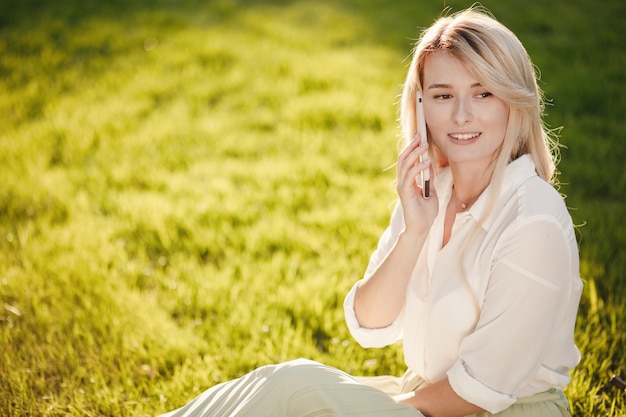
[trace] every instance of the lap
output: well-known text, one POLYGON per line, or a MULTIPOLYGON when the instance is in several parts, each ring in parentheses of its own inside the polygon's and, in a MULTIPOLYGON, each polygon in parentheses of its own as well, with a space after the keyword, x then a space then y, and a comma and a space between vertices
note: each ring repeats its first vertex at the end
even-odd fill
MULTIPOLYGON (((467 416, 468 417, 524 417, 528 416, 539 417, 570 417, 568 402, 561 390, 554 389, 549 391, 541 393, 528 397, 519 398, 518 401, 508 408, 496 414, 485 412, 467 416)), ((401 377, 388 376, 360 377, 356 378, 362 383, 374 387, 385 392, 390 395, 395 395, 421 389, 429 384, 416 374, 409 370, 401 377)))
POLYGON ((569 407, 568 402, 561 390, 554 389, 546 392, 541 393, 528 397, 519 398, 518 401, 508 408, 496 414, 485 412, 466 417, 489 417, 493 416, 502 417, 523 417, 527 416, 544 417, 570 417, 569 407))
MULTIPOLYGON (((183 407, 165 414, 160 417, 312 417, 423 417, 422 413, 407 405, 398 403, 390 396, 418 389, 428 384, 423 379, 409 372, 400 378, 390 376, 357 378, 337 369, 310 360, 300 359, 280 364, 261 367, 238 379, 220 384, 204 392, 183 407)), ((546 417, 569 417, 567 401, 561 391, 556 390, 521 399, 507 409, 495 415, 501 417, 521 417, 525 416, 546 417)), ((486 412, 467 417, 490 417, 494 415, 486 412)))

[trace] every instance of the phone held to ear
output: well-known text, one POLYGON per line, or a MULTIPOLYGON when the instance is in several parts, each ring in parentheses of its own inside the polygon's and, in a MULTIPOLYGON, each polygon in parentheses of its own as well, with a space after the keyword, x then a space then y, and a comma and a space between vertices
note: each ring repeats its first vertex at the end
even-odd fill
MULTIPOLYGON (((420 134, 420 146, 427 144, 427 134, 423 103, 423 97, 421 91, 417 91, 416 96, 416 109, 418 124, 418 130, 420 134)), ((430 194, 430 170, 427 169, 421 172, 421 180, 422 194, 425 199, 429 198, 430 194)), ((428 153, 424 153, 420 159, 420 162, 427 162, 429 159, 428 153)))

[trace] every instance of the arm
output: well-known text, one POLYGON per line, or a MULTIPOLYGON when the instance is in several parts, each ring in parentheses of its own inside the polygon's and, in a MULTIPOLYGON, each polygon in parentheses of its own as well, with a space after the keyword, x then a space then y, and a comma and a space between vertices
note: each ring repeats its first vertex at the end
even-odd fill
POLYGON ((451 385, 456 393, 467 401, 477 404, 494 414, 511 406, 519 396, 529 395, 552 387, 563 388, 569 380, 568 372, 578 361, 579 355, 573 342, 574 324, 580 291, 575 244, 555 219, 547 216, 538 216, 514 224, 502 236, 496 250, 489 283, 476 328, 461 341, 457 361, 447 373, 451 385))
POLYGON ((403 209, 405 226, 391 250, 375 271, 357 289, 354 305, 354 310, 361 326, 369 328, 381 328, 390 325, 400 313, 404 303, 405 291, 420 252, 438 209, 437 197, 433 186, 431 198, 427 200, 423 198, 415 179, 423 169, 429 169, 431 162, 419 163, 419 157, 428 151, 428 145, 419 147, 419 139, 414 139, 400 154, 398 158, 398 172, 397 189, 403 209))
POLYGON ((402 232, 389 254, 371 276, 360 284, 355 295, 354 311, 361 326, 368 328, 380 328, 389 326, 396 318, 402 310, 407 285, 416 262, 419 251, 423 245, 425 239, 424 235, 412 235, 406 232, 402 232))
MULTIPOLYGON (((575 316, 577 292, 571 290, 569 281, 575 272, 570 255, 570 247, 560 225, 551 218, 538 217, 530 221, 521 222, 503 234, 495 259, 489 286, 476 329, 463 340, 459 352, 460 358, 447 373, 446 378, 421 389, 395 398, 398 402, 408 403, 428 417, 458 417, 487 411, 494 414, 507 408, 516 401, 516 397, 527 381, 531 381, 539 371, 545 379, 546 368, 567 367, 566 350, 557 350, 551 353, 551 348, 562 345, 561 332, 573 334, 572 324, 566 326, 562 317, 568 313, 575 316), (557 362, 545 362, 556 356, 557 362)), ((555 386, 560 386, 557 375, 551 375, 547 378, 555 386)))
POLYGON ((473 404, 466 401, 455 393, 450 384, 447 378, 415 391, 395 397, 398 402, 405 403, 417 409, 426 417, 459 417, 484 412, 485 410, 473 404))

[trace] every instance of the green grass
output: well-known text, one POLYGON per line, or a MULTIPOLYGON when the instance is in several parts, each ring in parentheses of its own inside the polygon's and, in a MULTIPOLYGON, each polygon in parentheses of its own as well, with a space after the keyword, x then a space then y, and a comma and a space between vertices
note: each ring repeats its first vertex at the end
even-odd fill
MULTIPOLYGON (((400 347, 363 350, 351 340, 343 322, 341 306, 344 295, 361 274, 390 213, 397 148, 396 103, 406 69, 411 40, 439 14, 445 3, 364 1, 123 1, 69 0, 55 3, 0 0, 0 389, 1 416, 112 416, 153 415, 179 406, 212 384, 236 377, 260 365, 306 356, 357 374, 400 373, 403 369, 400 347)), ((625 298, 626 234, 623 228, 626 148, 623 110, 626 106, 623 1, 493 2, 482 3, 520 36, 542 73, 543 86, 552 102, 547 119, 552 127, 563 126, 561 178, 580 236, 581 272, 586 284, 575 336, 584 356, 567 391, 575 416, 625 416, 625 395, 607 385, 610 371, 626 376, 625 298)), ((471 2, 446 1, 455 11, 471 2)))

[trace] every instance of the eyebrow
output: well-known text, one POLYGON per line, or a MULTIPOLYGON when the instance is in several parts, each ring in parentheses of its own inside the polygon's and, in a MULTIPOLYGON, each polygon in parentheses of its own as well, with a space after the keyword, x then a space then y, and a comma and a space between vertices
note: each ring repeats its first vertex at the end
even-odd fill
MULTIPOLYGON (((428 88, 429 89, 439 89, 437 88, 449 89, 453 88, 452 85, 448 84, 436 83, 435 84, 431 84, 428 88)), ((471 88, 480 87, 482 86, 481 83, 477 83, 479 82, 475 83, 470 86, 471 88)))

